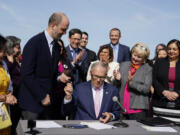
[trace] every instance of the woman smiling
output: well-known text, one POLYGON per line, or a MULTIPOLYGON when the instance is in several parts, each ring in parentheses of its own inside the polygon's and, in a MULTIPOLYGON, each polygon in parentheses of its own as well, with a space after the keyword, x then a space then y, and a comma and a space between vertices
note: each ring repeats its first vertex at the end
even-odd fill
POLYGON ((131 51, 131 61, 121 63, 120 72, 114 72, 114 75, 117 80, 119 80, 120 86, 120 101, 123 106, 127 111, 128 115, 125 114, 123 115, 124 119, 139 119, 146 118, 147 112, 149 105, 149 99, 148 94, 149 94, 152 81, 152 68, 146 62, 149 56, 150 52, 148 47, 143 43, 138 43, 133 46, 133 47, 131 51))
POLYGON ((178 122, 180 122, 180 97, 179 99, 180 93, 180 82, 179 84, 180 76, 180 62, 179 58, 180 54, 180 41, 175 39, 172 39, 167 45, 168 58, 160 59, 155 63, 153 73, 153 84, 154 88, 153 103, 153 107, 154 115, 159 116, 178 122))

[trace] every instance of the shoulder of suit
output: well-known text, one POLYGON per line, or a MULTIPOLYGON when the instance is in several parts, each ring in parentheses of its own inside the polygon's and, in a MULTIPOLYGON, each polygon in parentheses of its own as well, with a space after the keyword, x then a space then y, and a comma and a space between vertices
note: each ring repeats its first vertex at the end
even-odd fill
POLYGON ((119 46, 127 49, 130 49, 130 47, 126 45, 120 44, 119 45, 119 46))
POLYGON ((160 64, 160 65, 163 64, 161 65, 168 63, 170 61, 166 58, 159 58, 161 59, 157 59, 155 63, 155 65, 160 64))
POLYGON ((88 82, 82 82, 76 85, 75 87, 78 88, 83 87, 87 87, 88 85, 89 83, 90 85, 90 81, 86 81, 88 82))
POLYGON ((45 33, 43 32, 41 32, 37 34, 30 39, 31 40, 35 40, 43 38, 45 38, 45 33))
POLYGON ((87 48, 86 47, 86 51, 92 53, 96 54, 94 51, 87 48))
POLYGON ((118 89, 113 85, 109 83, 105 82, 104 82, 104 87, 108 89, 113 90, 118 89))
POLYGON ((142 65, 146 70, 152 70, 152 66, 149 65, 149 63, 146 63, 142 65))
POLYGON ((131 61, 125 61, 120 63, 121 67, 124 66, 130 65, 131 63, 131 61))
POLYGON ((44 32, 41 32, 37 34, 29 39, 25 45, 24 48, 24 50, 27 46, 32 47, 32 46, 37 47, 37 43, 41 42, 40 41, 45 39, 45 35, 44 32))
POLYGON ((70 50, 70 49, 68 44, 65 48, 66 50, 70 50))

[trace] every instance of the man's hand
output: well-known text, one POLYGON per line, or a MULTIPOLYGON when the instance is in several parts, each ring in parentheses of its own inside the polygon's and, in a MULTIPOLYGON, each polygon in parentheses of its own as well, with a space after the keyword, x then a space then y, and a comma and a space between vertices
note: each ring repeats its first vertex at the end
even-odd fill
POLYGON ((112 114, 107 112, 101 114, 104 116, 104 120, 103 118, 98 119, 102 122, 105 123, 109 122, 112 117, 112 114))
POLYGON ((46 96, 41 102, 43 106, 48 106, 50 103, 50 97, 48 93, 46 96))
POLYGON ((68 100, 70 100, 72 96, 73 90, 73 88, 72 83, 67 83, 64 89, 66 96, 65 94, 65 99, 68 100))
POLYGON ((67 83, 71 78, 72 77, 68 77, 66 74, 62 73, 59 77, 58 75, 58 80, 64 83, 67 83))
POLYGON ((5 102, 7 104, 13 105, 17 103, 17 100, 15 96, 13 95, 11 94, 13 93, 10 93, 6 95, 5 102))
POLYGON ((81 61, 83 56, 85 52, 84 48, 82 51, 81 49, 81 52, 77 55, 76 56, 76 57, 73 62, 74 65, 76 62, 80 62, 81 61))

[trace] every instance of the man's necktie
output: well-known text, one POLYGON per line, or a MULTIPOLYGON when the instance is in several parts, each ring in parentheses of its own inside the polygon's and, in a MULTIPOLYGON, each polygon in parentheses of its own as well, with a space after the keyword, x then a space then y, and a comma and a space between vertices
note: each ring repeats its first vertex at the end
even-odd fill
POLYGON ((100 105, 100 96, 101 98, 100 93, 100 89, 98 88, 96 89, 94 90, 96 90, 95 97, 94 105, 95 109, 96 119, 99 115, 101 103, 100 105))
POLYGON ((76 52, 77 51, 73 50, 73 61, 76 57, 76 52))
POLYGON ((116 48, 117 47, 113 46, 113 57, 114 57, 113 61, 116 61, 116 48))
POLYGON ((74 49, 76 50, 71 50, 72 54, 73 60, 75 59, 78 53, 78 49, 74 49))
POLYGON ((51 49, 50 49, 52 57, 54 56, 55 51, 56 41, 53 40, 51 43, 51 49))

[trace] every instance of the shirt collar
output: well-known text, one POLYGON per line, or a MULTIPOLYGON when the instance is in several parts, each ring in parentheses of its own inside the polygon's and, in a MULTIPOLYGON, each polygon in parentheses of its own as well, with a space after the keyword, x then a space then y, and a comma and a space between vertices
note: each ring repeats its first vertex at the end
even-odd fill
POLYGON ((111 42, 110 46, 113 48, 115 47, 116 49, 118 47, 119 43, 115 45, 114 46, 111 42))
POLYGON ((70 51, 73 52, 73 51, 77 52, 79 48, 73 49, 69 43, 69 45, 70 51))
MULTIPOLYGON (((99 86, 100 91, 103 90, 104 82, 100 88, 99 86)), ((92 89, 95 90, 96 90, 96 89, 91 82, 92 89)))
POLYGON ((49 46, 50 44, 51 46, 51 44, 53 40, 53 39, 48 33, 46 29, 45 32, 45 36, 47 40, 49 46))

